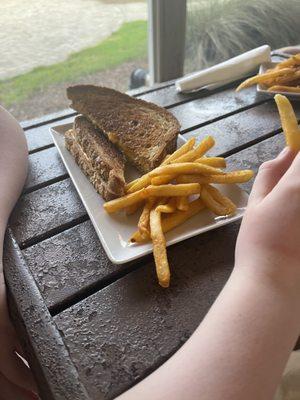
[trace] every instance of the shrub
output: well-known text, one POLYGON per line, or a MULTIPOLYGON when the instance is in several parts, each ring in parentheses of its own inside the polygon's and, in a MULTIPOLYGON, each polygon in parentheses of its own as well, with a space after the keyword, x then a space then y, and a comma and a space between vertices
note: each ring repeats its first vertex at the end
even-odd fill
POLYGON ((300 0, 253 0, 249 1, 243 0, 201 0, 195 1, 189 0, 188 5, 187 36, 186 55, 187 59, 186 66, 188 70, 203 68, 222 61, 263 44, 268 44, 274 49, 281 47, 300 43, 300 0))

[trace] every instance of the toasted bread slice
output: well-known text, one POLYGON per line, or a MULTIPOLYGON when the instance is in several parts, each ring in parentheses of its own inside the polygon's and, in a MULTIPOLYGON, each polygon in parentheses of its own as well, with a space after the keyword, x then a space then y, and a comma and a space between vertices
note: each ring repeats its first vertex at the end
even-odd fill
POLYGON ((122 150, 128 160, 142 172, 148 172, 160 164, 167 154, 172 153, 176 148, 176 144, 180 126, 176 118, 169 112, 163 108, 151 103, 131 97, 127 95, 111 89, 89 85, 79 85, 67 88, 67 96, 72 102, 71 107, 85 116, 109 138, 118 148, 122 150))
POLYGON ((125 191, 125 181, 124 177, 125 159, 121 152, 100 132, 84 117, 80 116, 75 119, 73 128, 65 133, 65 141, 67 149, 71 152, 77 163, 90 180, 100 195, 107 201, 124 195, 125 191))

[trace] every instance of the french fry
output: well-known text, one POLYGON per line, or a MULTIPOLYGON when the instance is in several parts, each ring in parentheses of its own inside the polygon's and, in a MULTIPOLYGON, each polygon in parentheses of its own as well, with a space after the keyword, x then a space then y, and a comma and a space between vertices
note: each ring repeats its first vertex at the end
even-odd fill
MULTIPOLYGON (((171 214, 169 214, 162 218, 162 229, 165 234, 170 231, 176 227, 182 224, 186 221, 192 217, 197 214, 206 207, 201 199, 197 199, 189 203, 189 207, 187 211, 182 211, 178 210, 171 214)), ((131 236, 130 241, 132 243, 141 243, 146 241, 150 239, 142 238, 138 231, 131 236)))
POLYGON ((286 143, 292 150, 296 151, 300 151, 300 130, 298 126, 297 118, 296 117, 292 106, 289 100, 283 95, 277 94, 275 97, 275 101, 277 105, 281 121, 283 131, 286 139, 286 143))
POLYGON ((291 74, 294 71, 290 68, 283 68, 281 69, 273 70, 269 72, 252 77, 247 79, 243 82, 237 87, 236 91, 240 91, 240 90, 251 86, 258 83, 263 83, 268 80, 271 79, 287 74, 291 74))
POLYGON ((207 208, 217 215, 222 216, 228 215, 226 207, 218 202, 207 189, 206 185, 204 185, 201 189, 201 199, 207 208))
POLYGON ((162 204, 157 206, 156 209, 158 211, 161 213, 172 213, 176 210, 176 206, 177 200, 176 202, 176 197, 172 197, 167 204, 162 204))
POLYGON ((161 175, 156 177, 155 177, 151 179, 151 185, 161 185, 170 183, 175 177, 176 179, 176 175, 161 175))
MULTIPOLYGON (((213 157, 207 158, 209 157, 205 157, 195 160, 194 162, 198 163, 198 162, 202 164, 212 166, 218 168, 225 168, 226 166, 226 160, 222 157, 213 157)), ((157 176, 151 179, 151 184, 154 185, 160 185, 169 183, 176 178, 176 174, 170 174, 166 175, 163 175, 157 176)))
POLYGON ((203 157, 195 160, 195 162, 199 162, 199 163, 211 166, 218 168, 226 168, 226 160, 222 157, 203 157))
POLYGON ((282 85, 286 84, 286 85, 290 83, 291 82, 298 81, 300 77, 300 70, 296 70, 291 73, 287 75, 280 76, 276 78, 265 83, 269 86, 273 84, 278 84, 282 85))
POLYGON ((166 245, 166 241, 163 232, 161 222, 161 216, 160 212, 153 208, 150 213, 150 231, 151 237, 153 244, 153 253, 155 261, 157 277, 160 285, 165 288, 169 286, 170 278, 170 271, 167 256, 166 245))
MULTIPOLYGON (((167 156, 161 165, 166 165, 172 162, 179 157, 183 156, 185 154, 192 149, 195 143, 195 138, 192 138, 189 140, 172 154, 167 156)), ((148 173, 127 184, 125 188, 127 193, 133 193, 141 189, 146 187, 151 184, 151 178, 148 173)))
POLYGON ((150 176, 153 177, 161 175, 166 175, 171 174, 175 175, 186 174, 197 174, 210 175, 225 174, 222 170, 204 164, 192 162, 188 162, 184 163, 176 164, 171 164, 159 167, 149 173, 150 176))
POLYGON ((136 192, 144 188, 150 184, 151 182, 151 178, 149 175, 149 173, 148 173, 139 178, 136 180, 132 182, 134 183, 130 186, 128 184, 128 190, 126 185, 126 191, 128 194, 136 192))
POLYGON ((281 85, 275 85, 268 88, 268 91, 273 92, 285 92, 296 93, 300 93, 300 87, 285 86, 281 85))
POLYGON ((280 69, 288 67, 292 67, 296 65, 300 65, 300 53, 297 54, 278 64, 277 65, 275 68, 276 69, 280 69))
POLYGON ((182 156, 174 160, 173 163, 183 163, 193 161, 203 156, 209 149, 213 147, 215 143, 214 139, 210 136, 207 136, 201 141, 199 145, 182 156))
POLYGON ((188 196, 194 194, 198 194, 200 191, 200 185, 197 183, 191 183, 187 184, 182 184, 174 185, 170 184, 157 186, 151 185, 144 189, 146 193, 147 196, 151 196, 158 197, 166 196, 170 197, 177 196, 188 196))
POLYGON ((189 207, 188 197, 186 196, 179 196, 181 197, 177 197, 177 209, 182 211, 186 211, 189 207))
POLYGON ((200 184, 218 183, 221 184, 230 184, 243 183, 247 182, 252 178, 254 174, 252 170, 237 170, 239 171, 234 171, 226 173, 222 175, 212 175, 208 176, 198 175, 181 175, 177 177, 177 183, 189 183, 196 182, 200 184))
POLYGON ((182 156, 192 149, 195 143, 195 139, 196 140, 193 136, 193 138, 189 139, 185 144, 178 149, 165 160, 163 160, 165 161, 161 164, 164 165, 171 163, 178 158, 182 156))
POLYGON ((149 223, 150 219, 150 213, 155 203, 155 199, 153 198, 149 198, 146 202, 144 206, 143 210, 138 223, 138 229, 141 235, 146 237, 149 236, 150 232, 150 227, 149 223))
POLYGON ((139 202, 147 197, 147 194, 146 189, 142 189, 138 191, 116 199, 110 201, 103 204, 104 209, 109 213, 114 213, 139 202))
POLYGON ((132 205, 125 208, 126 215, 131 215, 135 214, 138 210, 140 208, 143 206, 144 201, 140 201, 142 202, 138 202, 134 204, 132 204, 132 205))
POLYGON ((215 200, 223 206, 225 207, 226 213, 225 215, 229 215, 234 214, 236 210, 236 206, 229 198, 224 195, 216 188, 210 185, 205 185, 206 190, 207 190, 214 199, 215 200))

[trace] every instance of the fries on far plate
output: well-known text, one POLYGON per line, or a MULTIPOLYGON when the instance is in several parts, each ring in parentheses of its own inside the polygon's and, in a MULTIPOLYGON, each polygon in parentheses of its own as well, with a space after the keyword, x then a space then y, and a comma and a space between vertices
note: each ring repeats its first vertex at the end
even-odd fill
POLYGON ((207 157, 206 153, 216 144, 212 137, 208 136, 195 146, 195 138, 191 139, 173 153, 165 158, 161 165, 150 172, 131 182, 126 185, 126 195, 108 202, 103 205, 108 214, 124 210, 128 213, 134 212, 138 209, 142 210, 137 226, 137 231, 133 233, 130 239, 130 243, 144 243, 151 240, 153 245, 153 252, 159 284, 163 287, 168 287, 170 282, 170 270, 167 255, 165 233, 175 228, 206 208, 219 216, 231 215, 235 213, 236 207, 231 200, 222 194, 213 184, 243 183, 253 178, 253 172, 249 170, 227 172, 223 170, 226 166, 226 160, 221 157, 207 157))
POLYGON ((236 91, 238 91, 251 86, 255 84, 262 84, 266 87, 269 92, 275 92, 300 93, 300 53, 299 53, 282 62, 278 63, 275 67, 266 71, 265 73, 257 75, 247 79, 243 82, 237 87, 236 91))

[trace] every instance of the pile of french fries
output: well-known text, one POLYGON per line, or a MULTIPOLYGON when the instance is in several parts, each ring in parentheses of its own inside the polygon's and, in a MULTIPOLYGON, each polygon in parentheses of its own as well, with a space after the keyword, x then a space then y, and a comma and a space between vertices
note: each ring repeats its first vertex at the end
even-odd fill
POLYGON ((300 151, 300 127, 299 129, 297 118, 290 102, 287 97, 279 94, 275 95, 275 101, 277 105, 281 121, 283 131, 285 136, 286 144, 293 150, 297 152, 300 151))
POLYGON ((264 74, 257 75, 248 79, 243 82, 237 87, 236 91, 249 87, 255 84, 262 84, 267 87, 267 90, 271 92, 281 92, 300 93, 300 53, 297 54, 282 62, 277 64, 275 68, 267 70, 264 74))
POLYGON ((129 215, 140 209, 142 210, 138 223, 137 230, 129 240, 133 243, 141 243, 152 240, 154 257, 159 284, 163 287, 168 287, 170 282, 170 271, 167 257, 165 233, 171 230, 206 208, 210 209, 215 215, 225 216, 234 214, 236 210, 235 204, 211 184, 243 183, 253 178, 253 170, 244 170, 225 172, 226 160, 221 157, 206 157, 205 155, 215 144, 213 137, 209 136, 202 140, 200 144, 195 145, 195 137, 189 140, 172 154, 167 156, 160 166, 139 178, 127 184, 125 196, 105 203, 104 208, 109 213, 114 213, 124 209, 129 215))

